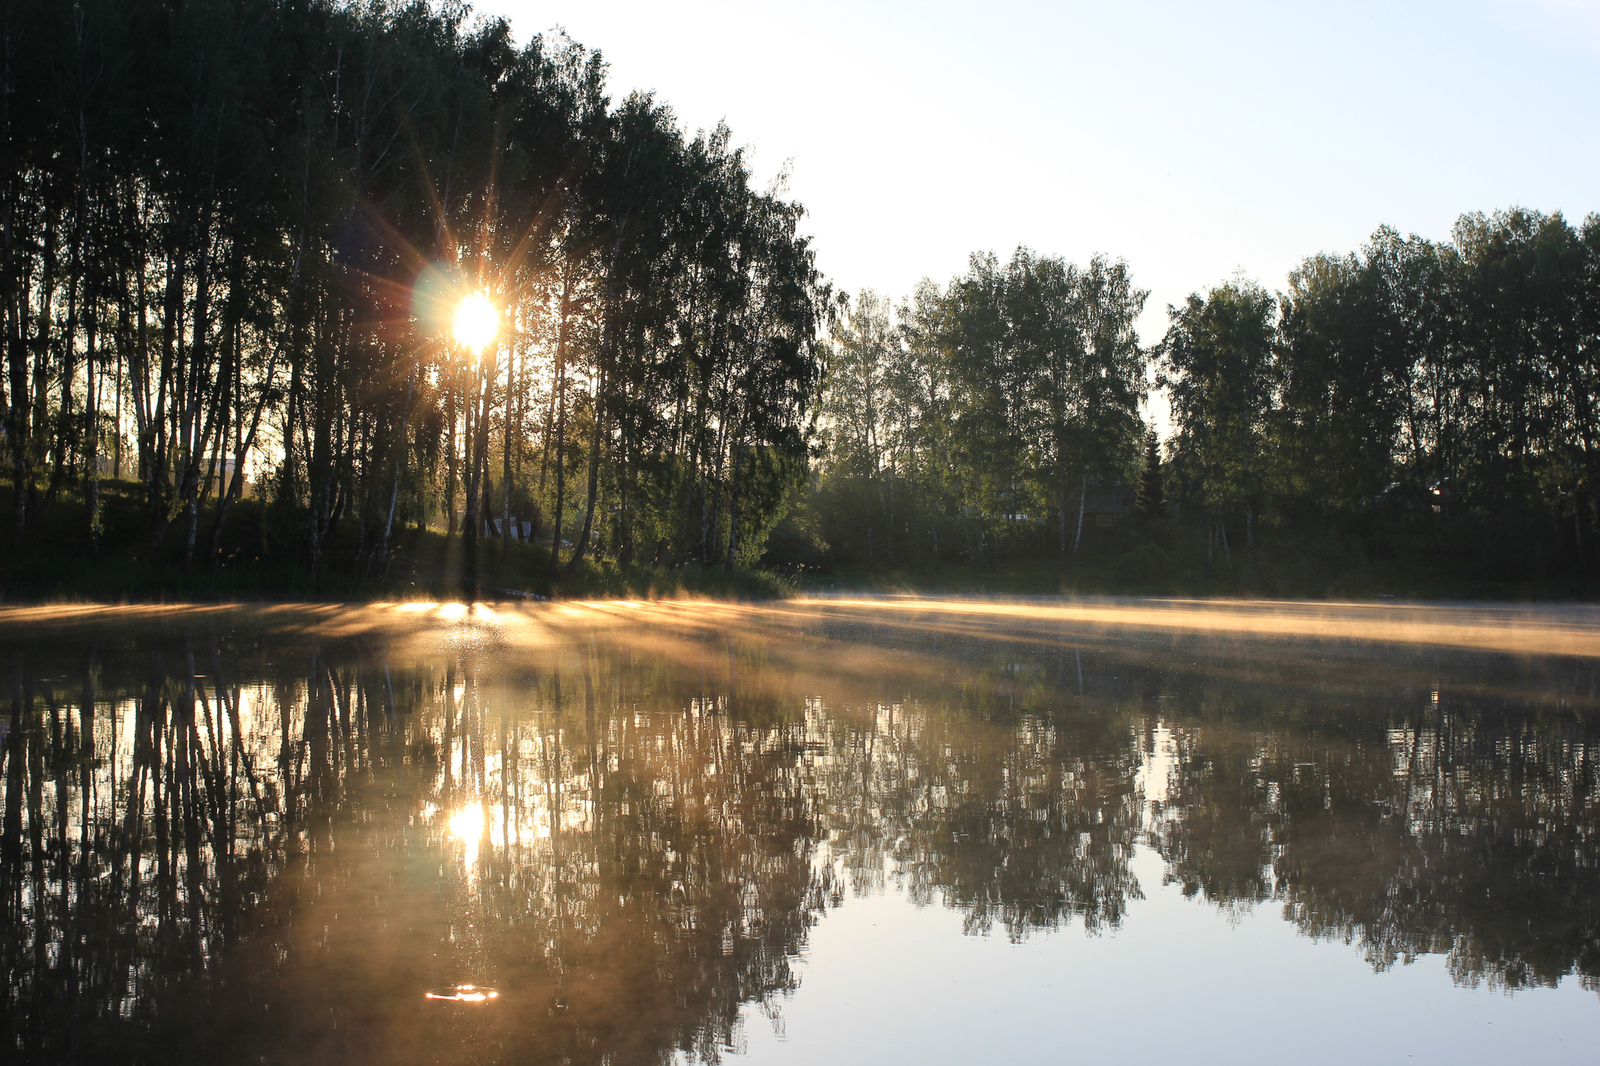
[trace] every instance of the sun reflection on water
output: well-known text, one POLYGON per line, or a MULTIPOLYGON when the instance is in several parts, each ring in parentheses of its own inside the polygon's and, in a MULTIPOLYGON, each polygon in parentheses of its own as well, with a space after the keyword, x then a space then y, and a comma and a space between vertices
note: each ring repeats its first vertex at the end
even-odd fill
POLYGON ((495 988, 470 984, 461 984, 427 991, 425 999, 469 1003, 481 1003, 497 999, 500 994, 495 988))
POLYGON ((450 833, 470 846, 475 846, 481 837, 485 826, 485 816, 482 804, 475 802, 464 807, 451 815, 448 821, 448 826, 450 833))

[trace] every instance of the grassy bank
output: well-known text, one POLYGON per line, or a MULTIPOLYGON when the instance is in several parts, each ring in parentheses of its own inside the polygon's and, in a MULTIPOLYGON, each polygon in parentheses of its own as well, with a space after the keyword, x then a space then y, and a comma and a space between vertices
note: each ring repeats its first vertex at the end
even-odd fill
POLYGON ((1348 600, 1600 601, 1600 579, 1592 574, 1565 574, 1533 579, 1474 574, 1444 558, 1423 555, 1381 560, 1366 559, 1338 544, 1269 543, 1247 557, 1242 551, 1230 561, 1218 553, 1208 562, 1201 550, 1167 549, 1153 540, 1130 535, 1119 539, 1103 538, 1068 560, 1024 560, 989 564, 964 562, 918 567, 838 565, 794 579, 798 592, 942 595, 1137 595, 1202 598, 1229 597, 1348 600))
MULTIPOLYGON (((308 562, 295 516, 274 513, 252 498, 236 504, 212 553, 213 515, 201 514, 193 563, 184 562, 185 529, 181 515, 159 546, 152 547, 142 489, 136 482, 103 481, 103 529, 97 553, 88 535, 87 509, 76 493, 61 493, 31 532, 24 552, 0 551, 0 601, 182 602, 250 599, 349 601, 401 598, 448 599, 462 597, 474 573, 481 598, 658 598, 691 596, 752 600, 812 593, 1059 595, 1247 596, 1321 599, 1600 600, 1600 580, 1591 574, 1515 580, 1469 573, 1442 556, 1371 560, 1336 539, 1311 542, 1268 541, 1253 551, 1207 559, 1194 539, 1109 530, 1084 538, 1081 552, 1067 560, 982 561, 896 566, 831 563, 788 577, 762 570, 625 565, 609 558, 552 571, 548 545, 481 539, 469 568, 462 539, 433 530, 401 529, 388 560, 361 559, 352 522, 336 529, 315 569, 308 562)), ((0 490, 0 535, 9 541, 12 513, 8 486, 0 490)))
MULTIPOLYGON (((386 561, 359 557, 355 532, 347 521, 330 536, 318 566, 311 566, 296 534, 295 517, 273 514, 252 498, 233 507, 214 553, 212 547, 213 512, 201 514, 193 561, 184 561, 185 526, 181 515, 158 546, 151 545, 142 487, 133 481, 102 481, 102 530, 97 550, 88 533, 88 510, 77 493, 59 495, 32 530, 23 551, 0 551, 0 601, 180 602, 246 599, 358 601, 399 597, 458 598, 474 582, 482 598, 652 598, 702 596, 729 599, 767 599, 793 594, 793 583, 770 573, 689 566, 671 569, 588 560, 553 573, 548 545, 513 541, 503 550, 500 538, 480 538, 469 568, 462 539, 434 530, 400 529, 386 561)), ((0 535, 9 543, 14 513, 8 487, 0 498, 0 535)))

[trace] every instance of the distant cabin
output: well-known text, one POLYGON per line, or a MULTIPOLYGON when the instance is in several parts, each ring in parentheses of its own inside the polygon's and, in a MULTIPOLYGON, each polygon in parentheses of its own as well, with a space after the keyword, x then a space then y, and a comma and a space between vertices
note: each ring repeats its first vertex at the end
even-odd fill
MULTIPOLYGON (((1112 529, 1124 526, 1126 517, 1135 510, 1135 492, 1119 479, 1102 479, 1090 479, 1087 485, 1083 501, 1084 525, 1086 529, 1098 528, 1112 529)), ((1007 521, 1018 525, 1041 524, 1049 520, 1046 515, 1032 515, 1020 512, 1006 512, 1001 516, 1007 521)), ((1068 497, 1068 522, 1076 521, 1078 497, 1074 494, 1068 497)))
POLYGON ((1132 512, 1134 504, 1133 492, 1118 479, 1091 479, 1085 491, 1083 512, 1085 527, 1108 529, 1119 527, 1124 524, 1127 515, 1132 512))

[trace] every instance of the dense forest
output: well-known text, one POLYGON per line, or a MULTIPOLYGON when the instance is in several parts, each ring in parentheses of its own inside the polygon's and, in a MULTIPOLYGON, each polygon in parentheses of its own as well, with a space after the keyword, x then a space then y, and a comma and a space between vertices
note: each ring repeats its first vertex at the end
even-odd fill
POLYGON ((1448 243, 1379 230, 1359 253, 1308 258, 1278 294, 1238 277, 1171 308, 1164 337, 1138 337, 1148 295, 1120 259, 981 254, 945 286, 925 281, 906 302, 830 291, 781 178, 762 191, 726 127, 690 136, 652 95, 609 96, 603 58, 557 32, 517 44, 504 20, 475 18, 467 5, 329 0, 15 0, 4 9, 0 260, 5 350, 0 403, 10 556, 57 571, 62 554, 201 573, 286 560, 305 570, 385 575, 398 549, 433 542, 460 559, 522 559, 517 584, 550 583, 594 564, 653 569, 746 569, 907 580, 1034 566, 1056 587, 1310 593, 1375 591, 1418 566, 1505 582, 1560 581, 1595 573, 1600 522, 1600 224, 1521 210, 1462 217, 1448 243), (473 301, 492 317, 478 340, 455 327, 473 301), (1159 393, 1172 407, 1160 441, 1148 401, 1159 393))
POLYGON ((745 562, 804 465, 803 427, 821 375, 815 341, 828 298, 782 186, 760 192, 726 128, 686 139, 669 109, 645 94, 610 100, 601 57, 558 34, 515 45, 507 22, 471 18, 467 6, 318 0, 188 0, 148 4, 35 0, 6 5, 3 198, 6 373, 5 431, 14 502, 10 544, 20 553, 69 490, 82 489, 88 551, 100 550, 102 478, 135 480, 146 557, 215 562, 248 478, 261 505, 264 546, 316 564, 339 541, 367 568, 382 562, 401 527, 435 522, 472 540, 484 529, 549 536, 550 568, 572 567, 592 549, 664 564, 745 562), (452 322, 469 298, 495 309, 494 338, 469 348, 452 322))
POLYGON ((1284 592, 1360 589, 1375 565, 1426 565, 1497 580, 1545 579, 1595 571, 1600 515, 1600 215, 1576 229, 1561 216, 1520 210, 1462 216, 1446 244, 1380 229, 1359 253, 1309 257, 1277 295, 1237 277, 1171 308, 1165 336, 1143 348, 1133 328, 1146 300, 1122 263, 1096 257, 1084 268, 1020 248, 1008 263, 982 255, 944 288, 926 283, 901 307, 862 292, 834 332, 823 404, 825 451, 814 522, 833 552, 872 567, 936 565, 938 560, 1073 559, 1093 537, 1101 550, 1123 551, 1111 568, 1126 584, 1166 586, 1206 576, 1241 587, 1284 592), (1170 434, 1163 444, 1140 413, 1153 385, 1171 402, 1170 434), (1112 532, 1085 527, 1085 511, 1095 510, 1112 532))

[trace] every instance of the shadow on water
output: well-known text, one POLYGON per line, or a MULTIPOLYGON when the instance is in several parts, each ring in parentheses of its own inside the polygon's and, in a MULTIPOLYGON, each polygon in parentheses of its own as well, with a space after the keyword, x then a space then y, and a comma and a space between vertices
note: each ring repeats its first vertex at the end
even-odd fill
MULTIPOLYGON (((1075 924, 1091 932, 1117 928, 1147 891, 1132 871, 1135 848, 1154 849, 1168 881, 1205 904, 1235 912, 1273 905, 1306 936, 1348 944, 1379 970, 1427 954, 1445 955, 1455 981, 1521 990, 1573 976, 1600 989, 1600 847, 1594 754, 1597 660, 1591 655, 1500 654, 1460 640, 1360 640, 1357 624, 1323 637, 1280 625, 1118 625, 1103 618, 827 603, 768 607, 569 605, 524 609, 455 606, 0 612, 10 691, 3 750, 3 1023, 15 1048, 31 1061, 491 1062, 661 1063, 677 1055, 711 1062, 739 1047, 750 1011, 780 1012, 813 923, 852 894, 888 891, 960 912, 966 932, 1023 938, 1075 924), (444 995, 470 984, 496 996, 444 995)), ((1544 621, 1581 636, 1583 616, 1544 621)), ((1483 626, 1482 615, 1426 622, 1483 626)))

